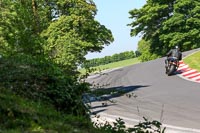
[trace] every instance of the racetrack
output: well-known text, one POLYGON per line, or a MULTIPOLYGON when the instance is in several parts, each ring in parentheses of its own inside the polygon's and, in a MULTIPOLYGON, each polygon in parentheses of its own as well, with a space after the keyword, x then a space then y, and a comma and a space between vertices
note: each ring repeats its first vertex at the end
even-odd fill
MULTIPOLYGON (((165 73, 164 62, 165 58, 160 58, 155 60, 137 64, 130 66, 113 70, 106 73, 107 74, 93 76, 88 78, 87 81, 91 83, 98 84, 101 86, 106 85, 104 88, 107 89, 111 89, 111 88, 127 90, 129 95, 133 93, 138 97, 133 97, 129 98, 125 95, 116 97, 110 97, 110 100, 116 101, 116 103, 112 103, 108 102, 108 106, 102 106, 102 101, 96 101, 92 102, 92 111, 108 120, 114 120, 119 117, 123 119, 129 125, 135 124, 139 121, 141 121, 143 116, 151 120, 156 120, 160 121, 168 128, 168 132, 172 133, 176 131, 181 133, 200 132, 200 83, 192 82, 179 77, 178 75, 168 76, 165 73)), ((185 52, 183 54, 184 57, 200 49, 196 49, 191 51, 185 52)))

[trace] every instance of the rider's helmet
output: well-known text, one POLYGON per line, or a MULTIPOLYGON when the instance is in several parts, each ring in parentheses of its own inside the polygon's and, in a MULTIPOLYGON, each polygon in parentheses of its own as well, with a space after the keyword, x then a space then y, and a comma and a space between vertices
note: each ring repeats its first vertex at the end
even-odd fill
POLYGON ((180 49, 178 45, 176 45, 175 48, 176 50, 180 51, 180 49))
POLYGON ((176 49, 180 48, 176 45, 175 48, 176 49))

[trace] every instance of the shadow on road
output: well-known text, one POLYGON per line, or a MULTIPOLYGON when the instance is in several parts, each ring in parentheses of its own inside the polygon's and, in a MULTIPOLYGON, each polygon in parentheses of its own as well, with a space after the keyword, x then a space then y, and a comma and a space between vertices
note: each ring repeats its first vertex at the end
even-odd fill
POLYGON ((105 103, 101 105, 98 105, 90 107, 90 109, 95 109, 105 107, 107 107, 115 105, 117 104, 111 104, 107 105, 109 104, 106 105, 105 103))
POLYGON ((185 71, 183 70, 178 70, 176 71, 169 76, 173 76, 181 74, 185 71))
POLYGON ((92 111, 91 112, 92 115, 96 115, 101 112, 106 111, 106 109, 100 109, 102 110, 92 111))
POLYGON ((127 94, 129 93, 137 90, 142 88, 149 87, 149 85, 136 85, 134 86, 120 86, 108 88, 102 88, 94 89, 94 90, 90 92, 92 93, 87 93, 83 95, 83 102, 85 103, 89 103, 99 101, 110 101, 111 103, 111 99, 114 98, 119 97, 125 95, 134 96, 136 95, 131 94, 127 94))
POLYGON ((128 98, 133 97, 138 97, 133 93, 129 93, 146 87, 149 87, 149 85, 144 85, 146 86, 140 85, 136 85, 134 86, 120 86, 116 87, 106 88, 97 89, 90 94, 86 94, 84 97, 85 99, 85 103, 90 103, 90 109, 92 114, 97 114, 106 110, 105 107, 117 105, 117 102, 114 100, 112 99, 114 98, 126 95, 128 98))
POLYGON ((183 70, 179 70, 175 72, 174 75, 182 74, 184 71, 183 70))

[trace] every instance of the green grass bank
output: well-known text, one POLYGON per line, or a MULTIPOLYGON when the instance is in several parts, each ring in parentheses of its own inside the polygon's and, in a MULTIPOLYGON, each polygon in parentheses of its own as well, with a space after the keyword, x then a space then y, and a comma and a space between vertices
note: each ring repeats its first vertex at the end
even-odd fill
POLYGON ((48 104, 41 101, 39 102, 35 102, 29 99, 22 98, 22 97, 17 95, 12 92, 5 89, 0 88, 0 133, 100 133, 100 131, 99 131, 92 126, 92 124, 89 119, 86 118, 82 116, 74 116, 63 113, 55 110, 55 108, 48 104))
POLYGON ((200 71, 200 51, 199 51, 195 53, 190 55, 191 56, 186 57, 183 61, 185 61, 183 62, 189 65, 189 67, 197 70, 200 71))
MULTIPOLYGON (((92 68, 97 70, 95 71, 100 71, 108 69, 114 69, 112 68, 122 67, 129 66, 135 64, 140 63, 139 59, 137 58, 133 58, 131 59, 125 60, 112 63, 107 64, 105 65, 101 65, 97 67, 92 68)), ((81 73, 85 73, 87 71, 84 69, 80 69, 80 70, 81 73)))

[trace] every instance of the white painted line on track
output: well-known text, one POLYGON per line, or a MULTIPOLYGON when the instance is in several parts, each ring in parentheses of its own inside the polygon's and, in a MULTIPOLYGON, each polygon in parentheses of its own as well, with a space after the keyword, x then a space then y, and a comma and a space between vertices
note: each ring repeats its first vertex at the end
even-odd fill
POLYGON ((181 67, 180 66, 178 70, 186 68, 188 68, 188 65, 185 65, 181 67))
MULTIPOLYGON (((137 123, 141 122, 141 120, 125 117, 113 115, 101 112, 100 115, 100 117, 98 117, 102 120, 93 119, 94 122, 98 122, 105 123, 106 121, 110 123, 110 124, 117 121, 115 120, 118 118, 124 119, 123 120, 126 124, 126 125, 128 128, 133 127, 134 124, 139 124, 137 123)), ((165 133, 200 133, 200 129, 190 128, 183 127, 177 126, 166 124, 162 124, 164 128, 165 126, 166 128, 166 129, 165 133)))
POLYGON ((195 80, 200 79, 200 76, 196 76, 198 77, 192 78, 193 79, 195 80))
POLYGON ((195 71, 188 73, 184 73, 183 71, 182 75, 186 77, 194 76, 199 74, 198 71, 195 70, 195 71))
POLYGON ((188 74, 196 71, 197 70, 192 70, 194 69, 187 71, 182 73, 182 75, 188 74))
POLYGON ((196 73, 192 74, 184 77, 190 78, 193 78, 198 76, 199 74, 200 76, 200 73, 196 73))
POLYGON ((179 67, 185 66, 185 64, 179 64, 179 67))

